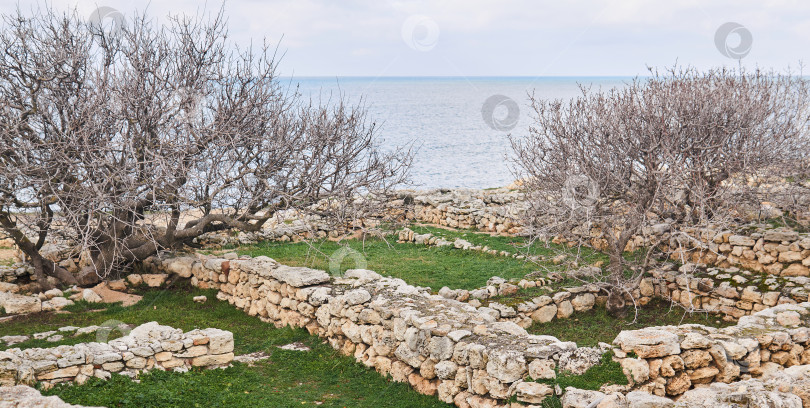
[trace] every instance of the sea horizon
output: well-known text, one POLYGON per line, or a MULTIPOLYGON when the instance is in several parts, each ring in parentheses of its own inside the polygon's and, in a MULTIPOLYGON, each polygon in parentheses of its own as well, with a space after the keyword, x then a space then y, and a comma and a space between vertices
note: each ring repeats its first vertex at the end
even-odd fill
POLYGON ((603 76, 547 76, 543 77, 521 76, 395 76, 377 77, 355 76, 324 76, 296 77, 281 77, 305 96, 316 100, 341 95, 351 102, 363 101, 370 120, 381 126, 377 135, 384 150, 412 144, 418 147, 411 172, 415 188, 493 188, 508 185, 518 177, 509 168, 510 137, 522 137, 528 134, 530 123, 529 93, 533 92, 536 97, 550 99, 569 99, 581 93, 580 85, 605 89, 624 86, 635 77, 603 76))

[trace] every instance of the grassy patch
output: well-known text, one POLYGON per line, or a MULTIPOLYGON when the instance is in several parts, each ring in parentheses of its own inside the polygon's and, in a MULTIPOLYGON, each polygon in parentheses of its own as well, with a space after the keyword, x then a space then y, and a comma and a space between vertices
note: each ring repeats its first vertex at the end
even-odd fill
POLYGON ((632 322, 634 316, 632 308, 625 319, 611 317, 603 307, 597 307, 587 312, 577 312, 567 319, 556 319, 547 323, 535 323, 527 330, 533 334, 553 335, 563 341, 574 341, 580 346, 595 346, 600 342, 611 343, 622 330, 637 330, 645 327, 686 324, 690 323, 716 327, 724 327, 735 323, 723 322, 719 317, 702 313, 688 313, 678 306, 670 306, 670 303, 662 300, 656 300, 645 306, 638 308, 638 314, 635 322, 632 322))
MULTIPOLYGON (((83 385, 63 385, 44 392, 49 395, 58 395, 69 403, 113 407, 254 407, 261 406, 284 407, 318 406, 323 407, 390 407, 394 408, 449 407, 435 398, 418 394, 405 384, 395 383, 349 358, 341 355, 319 339, 308 335, 304 329, 276 328, 244 313, 225 302, 215 300, 215 291, 205 291, 185 286, 176 286, 168 289, 146 291, 142 301, 132 306, 109 305, 105 310, 76 313, 39 313, 0 323, 0 335, 29 334, 52 330, 69 325, 81 327, 119 321, 133 325, 154 321, 187 331, 196 328, 216 327, 234 332, 236 355, 259 351, 270 354, 270 359, 251 367, 236 363, 226 370, 194 370, 188 373, 172 373, 155 371, 142 375, 138 383, 121 376, 115 376, 109 381, 93 380, 83 385), (275 346, 301 341, 313 349, 308 352, 286 351, 275 346), (192 302, 192 296, 206 295, 210 300, 203 304, 192 302)), ((77 337, 67 337, 57 344, 31 340, 13 347, 46 347, 95 340, 94 333, 77 337)), ((116 330, 109 337, 121 336, 116 330)))
MULTIPOLYGON (((606 262, 607 258, 604 254, 583 246, 577 254, 577 249, 555 244, 536 241, 532 242, 525 237, 515 236, 503 236, 469 230, 452 230, 422 225, 409 227, 415 232, 421 234, 427 233, 444 238, 450 241, 461 238, 475 245, 486 246, 492 249, 513 253, 526 254, 551 258, 562 253, 569 254, 571 259, 578 258, 581 265, 591 264, 601 260, 606 262)), ((549 264, 551 269, 559 269, 560 267, 549 264)))
POLYGON ((121 308, 121 303, 108 304, 104 303, 92 303, 87 301, 83 299, 74 300, 74 304, 66 306, 61 310, 73 313, 79 313, 86 312, 99 311, 111 308, 121 308))
POLYGON ((138 384, 118 374, 108 381, 93 380, 81 386, 59 386, 45 393, 59 396, 70 403, 112 407, 309 407, 449 407, 432 397, 417 394, 407 384, 391 382, 347 357, 337 355, 330 347, 313 338, 303 341, 313 349, 308 352, 303 352, 274 349, 270 358, 251 367, 237 363, 224 370, 194 370, 185 374, 154 371, 142 375, 138 384))
MULTIPOLYGON (((386 276, 401 278, 413 285, 430 287, 436 291, 444 285, 454 289, 474 289, 485 285, 487 280, 493 276, 499 276, 507 279, 521 278, 527 274, 538 269, 537 265, 523 260, 449 248, 439 248, 375 239, 368 239, 364 241, 350 240, 339 243, 328 241, 303 242, 295 243, 269 242, 252 247, 237 249, 238 253, 253 256, 265 255, 285 264, 293 266, 305 266, 329 271, 329 257, 338 257, 339 250, 346 246, 361 254, 365 267, 386 276)), ((346 270, 363 266, 357 263, 353 256, 348 255, 343 258, 340 268, 341 272, 346 270)))

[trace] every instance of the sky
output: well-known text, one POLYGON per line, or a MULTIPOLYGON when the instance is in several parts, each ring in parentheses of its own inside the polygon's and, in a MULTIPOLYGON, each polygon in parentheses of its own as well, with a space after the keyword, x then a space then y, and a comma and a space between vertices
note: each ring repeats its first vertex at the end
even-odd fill
MULTIPOLYGON (((648 66, 666 68, 676 63, 703 69, 725 65, 779 70, 796 69, 802 61, 810 61, 810 1, 742 0, 618 0, 614 1, 472 0, 395 1, 390 0, 227 0, 224 5, 232 41, 242 46, 266 41, 277 46, 283 55, 280 65, 281 74, 299 77, 316 76, 630 76, 646 74, 648 66)), ((161 0, 49 0, 49 4, 60 10, 76 9, 80 15, 91 16, 98 7, 108 7, 128 17, 135 11, 143 11, 160 20, 171 14, 190 14, 219 11, 221 1, 161 0)), ((18 6, 24 11, 44 2, 3 0, 0 4, 0 13, 13 13, 18 6)))

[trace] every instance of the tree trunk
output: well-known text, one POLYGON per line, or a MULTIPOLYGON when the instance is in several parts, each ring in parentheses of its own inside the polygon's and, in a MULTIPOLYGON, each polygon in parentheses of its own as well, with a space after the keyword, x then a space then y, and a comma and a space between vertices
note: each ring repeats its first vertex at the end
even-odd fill
POLYGON ((72 274, 52 261, 43 257, 42 256, 34 243, 29 240, 16 226, 10 218, 5 214, 0 214, 0 224, 6 232, 14 241, 21 251, 30 259, 39 283, 43 290, 53 289, 54 285, 47 281, 47 276, 53 276, 65 285, 75 285, 79 283, 72 274))
POLYGON ((606 305, 606 309, 609 315, 616 317, 623 317, 626 315, 627 303, 624 298, 624 294, 626 287, 626 280, 624 274, 624 262, 623 253, 628 240, 624 231, 620 237, 610 242, 609 251, 609 263, 608 267, 609 273, 608 281, 610 288, 606 305))
POLYGON ((69 272, 50 260, 44 257, 34 248, 33 244, 29 245, 20 245, 18 242, 18 245, 22 251, 31 261, 34 271, 35 276, 43 291, 55 288, 47 279, 48 275, 54 277, 60 282, 65 285, 70 286, 78 284, 77 279, 69 272))

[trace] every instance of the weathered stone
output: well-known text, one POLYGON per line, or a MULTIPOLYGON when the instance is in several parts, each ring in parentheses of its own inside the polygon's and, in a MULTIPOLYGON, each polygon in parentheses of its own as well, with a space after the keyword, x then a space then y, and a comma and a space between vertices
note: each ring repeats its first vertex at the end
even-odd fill
POLYGON ((355 289, 344 294, 343 298, 348 305, 354 305, 364 303, 371 299, 371 295, 367 290, 363 289, 355 289))
POLYGON ((595 300, 595 295, 588 293, 582 294, 575 297, 571 302, 572 305, 575 311, 583 311, 590 310, 594 306, 595 300))
POLYGON ((626 352, 632 351, 642 358, 651 358, 668 356, 680 353, 680 347, 677 335, 667 331, 652 329, 643 329, 639 330, 634 330, 622 331, 612 342, 626 352))
POLYGON ((453 354, 453 341, 446 337, 442 336, 435 336, 431 337, 428 345, 428 350, 430 357, 436 359, 437 361, 446 360, 450 359, 453 354))
POLYGON ((558 303, 557 318, 568 318, 573 314, 574 310, 571 302, 567 300, 558 303))
POLYGON ((798 232, 787 228, 776 228, 772 229, 766 230, 763 237, 765 241, 776 242, 781 242, 785 241, 792 242, 798 240, 798 232))
POLYGON ((648 380, 650 376, 650 372, 648 363, 644 359, 626 358, 620 361, 624 374, 628 379, 632 380, 632 384, 639 384, 648 380))
POLYGON ((516 393, 518 401, 536 404, 542 403, 545 398, 553 394, 554 390, 550 387, 548 385, 534 382, 522 382, 516 386, 516 393))
POLYGON ((682 349, 701 349, 708 348, 711 344, 711 340, 707 337, 698 333, 687 333, 684 338, 684 339, 680 344, 682 349))
POLYGON ((666 393, 669 395, 678 395, 682 394, 688 390, 691 386, 691 381, 688 375, 684 372, 680 372, 680 373, 668 379, 666 385, 666 393))
POLYGON ((733 246, 738 246, 751 247, 755 245, 756 241, 752 238, 748 236, 735 235, 731 235, 728 239, 728 243, 733 246))
POLYGON ((554 319, 557 314, 557 306, 554 304, 549 304, 538 309, 534 311, 531 315, 531 319, 536 322, 543 323, 549 322, 554 319))
POLYGON ((152 287, 159 287, 164 284, 168 276, 169 275, 163 274, 142 274, 141 277, 143 281, 147 286, 152 287))
POLYGON ((795 263, 788 266, 788 267, 781 271, 781 276, 792 277, 796 277, 800 276, 803 277, 810 276, 810 268, 799 263, 795 263))
POLYGON ((714 378, 720 371, 716 367, 712 366, 705 367, 699 368, 689 373, 689 377, 692 384, 703 384, 710 383, 714 378))
POLYGON ((0 292, 0 306, 4 309, 7 314, 19 314, 36 313, 42 311, 42 303, 40 299, 35 297, 19 295, 10 293, 0 292))
POLYGON ((66 403, 56 396, 43 396, 35 389, 25 385, 17 385, 15 386, 7 386, 0 388, 0 406, 11 408, 81 408, 83 407, 78 405, 73 405, 66 403))
POLYGON ((192 266, 197 260, 193 257, 177 257, 170 260, 166 266, 166 270, 170 273, 176 274, 181 277, 186 278, 190 278, 192 275, 192 266))
POLYGON ((513 382, 524 377, 527 371, 527 365, 523 354, 516 351, 496 351, 490 353, 486 368, 487 374, 504 382, 513 382))
POLYGON ((190 365, 197 367, 202 366, 206 366, 223 365, 228 364, 232 361, 234 357, 234 353, 228 353, 224 354, 210 355, 205 355, 193 358, 190 365))
POLYGON ((586 408, 593 407, 595 402, 597 403, 605 398, 607 394, 597 391, 583 390, 572 387, 568 387, 562 397, 561 402, 563 408, 586 408))
POLYGON ((329 276, 325 271, 302 267, 293 267, 282 265, 278 265, 271 273, 272 277, 289 285, 295 287, 301 287, 320 284, 329 281, 329 276))
POLYGON ((68 378, 75 377, 79 373, 80 367, 78 366, 70 366, 72 367, 67 367, 50 371, 43 373, 38 374, 37 377, 38 380, 49 380, 63 378, 68 378))
POLYGON ((674 401, 663 397, 654 395, 641 391, 632 391, 626 395, 626 401, 629 408, 670 408, 674 406, 674 401))
POLYGON ((551 379, 556 378, 555 366, 557 366, 553 360, 546 360, 536 359, 531 362, 528 367, 529 376, 533 379, 551 379))
POLYGON ((435 366, 435 373, 438 378, 443 380, 455 378, 458 368, 457 364, 451 361, 439 361, 435 366))

